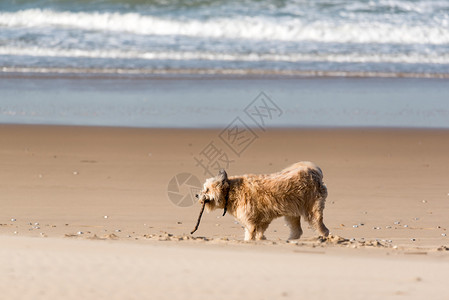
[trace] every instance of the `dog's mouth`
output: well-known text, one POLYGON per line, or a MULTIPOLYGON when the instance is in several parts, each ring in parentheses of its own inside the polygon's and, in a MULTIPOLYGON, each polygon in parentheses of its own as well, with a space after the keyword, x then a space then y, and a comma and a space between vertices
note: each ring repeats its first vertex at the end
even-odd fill
POLYGON ((197 194, 196 193, 195 197, 200 200, 198 201, 202 204, 204 203, 206 204, 210 202, 211 202, 211 200, 206 198, 203 196, 201 200, 200 197, 200 196, 201 195, 197 194))

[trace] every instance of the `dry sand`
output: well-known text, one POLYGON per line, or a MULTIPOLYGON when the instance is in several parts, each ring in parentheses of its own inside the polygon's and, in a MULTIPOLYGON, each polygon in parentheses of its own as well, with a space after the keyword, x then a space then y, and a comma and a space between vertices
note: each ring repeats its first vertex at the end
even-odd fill
POLYGON ((270 299, 276 298, 359 299, 399 298, 418 299, 429 297, 444 299, 449 273, 449 239, 446 235, 449 225, 449 130, 316 129, 255 131, 259 137, 240 157, 233 156, 234 161, 228 169, 229 174, 275 172, 299 160, 313 160, 323 169, 329 192, 324 221, 334 237, 321 241, 306 225, 303 239, 293 243, 285 242, 288 231, 281 220, 274 221, 267 231, 267 242, 243 243, 243 229, 230 216, 220 217, 221 211, 205 214, 195 238, 190 237, 200 206, 178 207, 167 198, 167 185, 172 177, 181 172, 193 172, 203 181, 205 177, 193 159, 212 141, 221 147, 218 130, 187 130, 28 126, 1 125, 0 130, 0 244, 0 291, 12 299, 98 299, 105 298, 128 299, 156 298, 179 299, 227 298, 270 299))

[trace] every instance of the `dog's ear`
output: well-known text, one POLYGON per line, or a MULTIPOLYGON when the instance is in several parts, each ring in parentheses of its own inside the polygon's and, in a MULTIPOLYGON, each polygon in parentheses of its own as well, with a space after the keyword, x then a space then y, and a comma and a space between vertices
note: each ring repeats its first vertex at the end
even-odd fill
POLYGON ((220 184, 224 184, 227 180, 228 182, 228 176, 225 170, 223 169, 221 169, 218 174, 217 179, 222 183, 220 184))

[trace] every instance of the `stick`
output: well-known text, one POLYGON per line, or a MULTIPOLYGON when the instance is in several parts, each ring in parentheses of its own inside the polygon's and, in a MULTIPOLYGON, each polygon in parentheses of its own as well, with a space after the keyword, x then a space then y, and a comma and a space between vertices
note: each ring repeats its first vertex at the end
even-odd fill
POLYGON ((206 201, 204 201, 202 205, 202 207, 197 221, 196 225, 194 229, 191 233, 192 234, 197 231, 198 228, 201 220, 202 215, 204 211, 206 203, 206 201))

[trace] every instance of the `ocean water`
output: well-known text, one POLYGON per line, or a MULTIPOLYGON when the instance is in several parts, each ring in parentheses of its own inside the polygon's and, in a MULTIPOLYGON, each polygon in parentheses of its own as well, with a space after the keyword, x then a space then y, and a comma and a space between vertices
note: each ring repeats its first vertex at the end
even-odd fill
POLYGON ((441 128, 449 129, 449 86, 446 79, 400 78, 284 78, 280 79, 262 78, 193 78, 109 78, 65 78, 40 76, 36 78, 0 78, 0 123, 140 127, 165 128, 214 128, 225 129, 239 117, 246 125, 260 129, 261 122, 264 128, 333 127, 441 128), (255 105, 263 118, 255 114, 255 105))
POLYGON ((159 73, 180 74, 294 74, 343 76, 347 75, 368 76, 404 76, 449 77, 449 1, 445 0, 148 0, 1 0, 0 5, 0 73, 68 73, 117 74, 131 76, 159 73))
POLYGON ((0 0, 0 123, 159 127, 209 127, 224 128, 236 117, 263 91, 283 110, 282 118, 273 118, 267 127, 396 127, 449 128, 449 0, 0 0))

